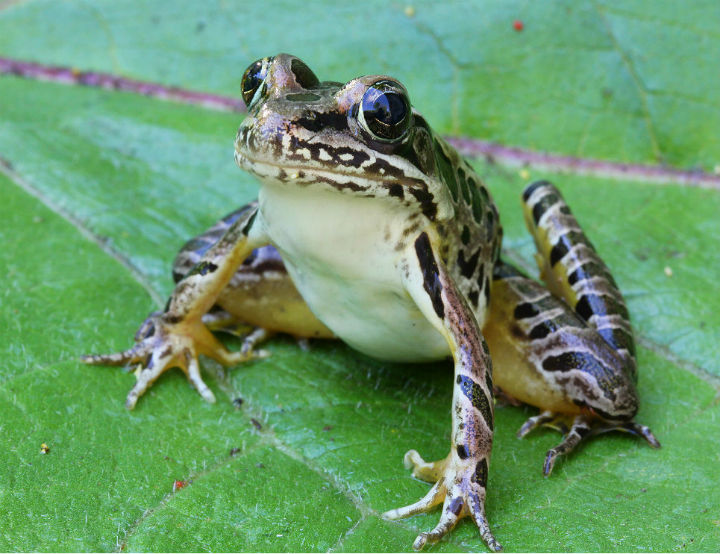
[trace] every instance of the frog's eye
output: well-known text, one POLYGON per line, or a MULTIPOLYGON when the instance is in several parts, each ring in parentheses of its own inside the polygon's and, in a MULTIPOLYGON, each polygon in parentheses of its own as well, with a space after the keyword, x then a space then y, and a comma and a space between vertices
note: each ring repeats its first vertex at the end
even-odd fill
POLYGON ((249 107, 257 91, 262 84, 267 74, 268 68, 273 58, 271 57, 257 60, 248 66, 243 75, 241 83, 241 91, 243 102, 249 107))
POLYGON ((411 125, 412 113, 409 99, 406 91, 401 84, 390 80, 381 80, 370 86, 364 94, 359 108, 358 120, 360 124, 373 138, 386 142, 395 141, 403 137, 411 125))

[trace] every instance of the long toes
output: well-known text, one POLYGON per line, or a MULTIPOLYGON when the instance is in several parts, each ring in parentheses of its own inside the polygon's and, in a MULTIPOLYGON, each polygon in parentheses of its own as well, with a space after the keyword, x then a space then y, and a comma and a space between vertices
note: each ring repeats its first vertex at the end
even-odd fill
POLYGON ((433 544, 437 542, 455 527, 459 519, 459 514, 462 508, 462 499, 456 498, 446 504, 438 524, 432 531, 420 533, 415 540, 413 544, 413 549, 420 550, 428 543, 433 544), (460 506, 454 511, 453 504, 460 506))
POLYGON ((80 357, 80 360, 84 363, 92 365, 107 365, 118 366, 131 364, 139 361, 141 357, 137 345, 125 351, 109 354, 99 354, 85 355, 80 357))
POLYGON ((496 552, 502 550, 501 544, 496 540, 491 531, 488 523, 484 508, 484 502, 476 495, 472 493, 469 497, 469 501, 468 510, 472 518, 476 525, 483 540, 489 549, 496 552))
POLYGON ((388 511, 382 514, 383 519, 392 520, 405 518, 420 513, 427 512, 442 501, 446 492, 446 488, 437 482, 422 499, 412 504, 399 508, 388 511))
POLYGON ((130 410, 134 408, 140 396, 142 396, 152 384, 168 367, 171 360, 171 351, 163 355, 158 355, 155 350, 147 361, 144 367, 140 367, 136 374, 137 381, 126 397, 126 408, 130 410))
POLYGON ((252 352, 253 348, 263 342, 265 341, 273 334, 267 330, 263 328, 258 327, 253 330, 250 334, 245 337, 241 350, 243 354, 247 355, 252 352))
POLYGON ((215 397, 212 391, 202 379, 197 358, 193 357, 188 351, 185 355, 187 366, 187 375, 190 382, 203 398, 210 403, 215 403, 216 401, 215 397))
POLYGON ((407 451, 403 459, 403 464, 406 469, 411 470, 418 466, 426 463, 417 451, 413 449, 407 451))
POLYGON ((555 461, 558 455, 558 453, 555 449, 551 449, 547 452, 543 468, 543 473, 544 477, 548 477, 551 473, 554 467, 555 461))
POLYGON ((251 352, 244 352, 242 351, 232 352, 228 350, 217 341, 215 348, 202 352, 226 367, 237 365, 237 364, 251 360, 257 357, 257 353, 251 352))
POLYGON ((444 459, 438 462, 425 462, 416 450, 409 450, 405 455, 403 460, 405 468, 412 470, 412 475, 424 481, 432 483, 436 482, 440 479, 444 472, 446 464, 444 459))
POLYGON ((446 496, 441 516, 439 522, 433 530, 429 532, 424 532, 419 534, 413 544, 414 550, 420 550, 428 543, 433 544, 437 542, 454 528, 461 517, 466 511, 465 501, 462 496, 454 495, 452 497, 446 496))
POLYGON ((651 447, 660 449, 661 445, 650 429, 646 426, 633 422, 629 422, 623 426, 623 430, 625 430, 633 434, 640 436, 646 440, 651 447))
POLYGON ((534 416, 525 421, 516 434, 517 438, 521 439, 537 427, 539 425, 533 420, 537 419, 534 416))
POLYGON ((554 414, 549 411, 545 411, 538 415, 528 418, 518 431, 517 436, 518 438, 522 438, 530 432, 540 426, 550 421, 554 418, 554 414))
POLYGON ((140 396, 144 394, 157 377, 160 375, 161 371, 154 370, 151 368, 142 368, 137 375, 137 381, 126 397, 126 401, 125 405, 127 409, 132 410, 135 406, 140 396))

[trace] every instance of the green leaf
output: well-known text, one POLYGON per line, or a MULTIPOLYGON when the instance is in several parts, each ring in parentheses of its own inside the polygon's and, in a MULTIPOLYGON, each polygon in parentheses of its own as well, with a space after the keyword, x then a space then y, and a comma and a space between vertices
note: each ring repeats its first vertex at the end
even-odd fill
MULTIPOLYGON (((390 524, 379 513, 417 500, 429 487, 412 479, 402 465, 403 452, 414 447, 430 460, 445 456, 449 442, 451 367, 447 363, 407 366, 377 362, 335 342, 313 342, 308 352, 283 337, 270 342, 271 358, 228 370, 204 362, 219 403, 206 405, 177 371, 163 376, 131 413, 122 404, 135 378, 117 369, 86 367, 77 361, 79 354, 126 348, 138 324, 173 289, 168 269, 179 246, 223 215, 256 196, 256 182, 233 165, 232 141, 241 116, 124 93, 0 76, 0 266, 6 269, 0 304, 0 502, 0 551, 202 550, 407 551, 417 533, 435 526, 437 512, 390 524)), ((492 140, 511 146, 624 162, 662 163, 681 168, 714 168, 720 159, 720 74, 716 71, 718 3, 484 2, 447 7, 438 2, 412 5, 309 3, 300 10, 284 2, 242 3, 28 2, 0 6, 0 56, 95 70, 236 97, 241 73, 254 58, 286 50, 302 56, 322 79, 344 80, 359 74, 389 73, 406 83, 415 104, 441 132, 492 140)), ((720 550, 720 509, 715 492, 720 451, 718 271, 720 267, 720 192, 680 186, 527 169, 528 175, 490 161, 474 160, 502 212, 507 256, 532 270, 533 245, 522 224, 519 195, 527 179, 549 178, 556 182, 613 272, 628 301, 639 340, 641 410, 637 420, 652 427, 664 446, 657 452, 633 438, 613 433, 593 440, 542 479, 543 455, 560 437, 545 430, 519 442, 513 434, 533 410, 499 405, 487 507, 495 534, 508 550, 709 551, 720 550)), ((481 550, 482 544, 471 522, 464 522, 432 551, 481 550)))

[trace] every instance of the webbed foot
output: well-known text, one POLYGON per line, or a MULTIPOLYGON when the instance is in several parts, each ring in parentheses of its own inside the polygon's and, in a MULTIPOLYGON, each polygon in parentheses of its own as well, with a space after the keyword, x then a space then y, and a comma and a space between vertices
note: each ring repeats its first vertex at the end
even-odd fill
POLYGON ((531 417, 522 425, 517 434, 518 438, 522 438, 537 427, 546 426, 560 431, 564 436, 562 441, 556 446, 547 452, 543 468, 543 473, 546 478, 551 474, 557 458, 571 452, 584 440, 595 435, 612 431, 621 431, 637 435, 645 439, 652 448, 660 448, 660 443, 648 427, 634 422, 609 422, 583 415, 575 416, 568 428, 569 415, 557 414, 550 411, 544 411, 538 415, 531 417))
POLYGON ((135 374, 137 381, 127 396, 125 405, 129 409, 134 408, 138 400, 159 376, 170 368, 177 367, 184 371, 189 381, 203 398, 210 403, 215 402, 215 396, 202 378, 198 361, 198 354, 204 354, 227 366, 263 356, 264 352, 253 352, 251 343, 240 352, 231 353, 217 340, 202 322, 191 320, 174 321, 170 315, 155 311, 143 322, 135 336, 136 344, 129 349, 118 353, 99 355, 88 355, 81 357, 82 362, 94 365, 128 366, 132 364, 138 364, 135 374))
POLYGON ((447 458, 434 462, 425 462, 414 449, 405 454, 404 462, 407 468, 413 470, 412 475, 423 480, 435 483, 425 497, 413 504, 386 512, 381 516, 392 521, 429 511, 438 504, 443 503, 440 521, 432 531, 419 533, 413 544, 414 550, 420 550, 427 544, 432 544, 437 542, 454 528, 459 520, 468 516, 472 518, 477 526, 483 540, 491 551, 499 551, 503 548, 492 535, 486 518, 484 505, 488 466, 486 459, 477 460, 472 457, 461 459, 455 452, 451 452, 447 458))

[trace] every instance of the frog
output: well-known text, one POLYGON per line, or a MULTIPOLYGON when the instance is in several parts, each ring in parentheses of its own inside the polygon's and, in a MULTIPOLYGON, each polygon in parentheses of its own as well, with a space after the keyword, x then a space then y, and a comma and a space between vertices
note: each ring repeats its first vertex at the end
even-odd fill
POLYGON ((139 328, 133 346, 122 352, 83 356, 89 364, 137 366, 136 381, 125 401, 130 410, 163 372, 179 367, 203 399, 214 403, 215 396, 202 377, 198 356, 203 354, 229 367, 268 355, 259 345, 278 332, 302 339, 342 340, 354 349, 382 361, 410 363, 452 360, 451 441, 447 457, 426 462, 416 450, 409 450, 403 460, 413 476, 432 484, 424 498, 382 514, 390 521, 441 508, 438 525, 414 539, 415 550, 439 541, 468 516, 491 551, 503 548, 491 531, 485 505, 494 429, 496 395, 539 408, 518 430, 519 438, 544 425, 562 431, 562 440, 544 455, 543 474, 549 476, 558 458, 569 454, 591 436, 615 430, 638 435, 654 448, 661 445, 648 427, 635 422, 638 407, 636 351, 628 311, 617 283, 554 184, 537 180, 522 192, 523 214, 535 243, 542 284, 503 259, 502 226, 489 190, 468 162, 436 132, 413 106, 404 84, 389 75, 365 75, 346 82, 321 81, 301 58, 281 53, 251 63, 241 79, 241 95, 248 110, 233 143, 235 162, 261 182, 257 200, 235 211, 183 246, 172 267, 176 285, 164 309, 150 314, 139 328), (247 329, 240 351, 230 352, 217 337, 218 330, 247 329))

